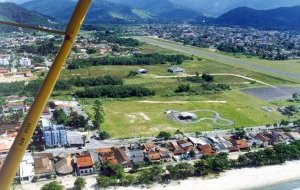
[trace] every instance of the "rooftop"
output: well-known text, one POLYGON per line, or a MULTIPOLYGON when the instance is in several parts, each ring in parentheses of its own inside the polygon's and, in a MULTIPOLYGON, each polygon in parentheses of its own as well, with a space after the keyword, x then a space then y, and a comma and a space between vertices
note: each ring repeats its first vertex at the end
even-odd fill
POLYGON ((91 156, 88 152, 87 154, 76 156, 77 167, 79 168, 92 167, 94 164, 91 156))

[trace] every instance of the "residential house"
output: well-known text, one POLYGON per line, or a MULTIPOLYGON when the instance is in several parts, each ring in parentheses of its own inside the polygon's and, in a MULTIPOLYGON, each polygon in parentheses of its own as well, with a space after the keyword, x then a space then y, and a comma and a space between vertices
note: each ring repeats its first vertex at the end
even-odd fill
POLYGON ((205 141, 206 140, 202 138, 188 137, 188 141, 191 142, 194 146, 201 145, 205 145, 209 143, 205 141))
POLYGON ((131 167, 132 164, 130 160, 127 155, 126 151, 126 147, 121 147, 115 148, 117 147, 113 147, 109 148, 101 148, 97 149, 98 155, 99 153, 99 158, 102 164, 108 162, 112 164, 120 164, 126 168, 131 167))
POLYGON ((53 154, 49 153, 50 154, 44 153, 39 153, 37 154, 33 154, 34 162, 34 166, 35 176, 37 176, 40 178, 48 178, 54 176, 55 174, 53 158, 53 154))
POLYGON ((145 160, 144 151, 139 149, 134 149, 132 150, 128 150, 128 156, 130 160, 131 160, 134 165, 137 165, 145 162, 145 160))
POLYGON ((233 145, 237 147, 239 149, 237 150, 243 151, 247 151, 249 150, 249 146, 246 140, 244 139, 240 139, 238 140, 234 140, 232 141, 233 145))
POLYGON ((216 155, 216 152, 214 148, 209 144, 204 144, 206 145, 197 145, 197 149, 201 152, 202 155, 207 156, 211 156, 216 155))
POLYGON ((88 153, 85 154, 76 156, 76 167, 77 175, 80 176, 89 175, 93 173, 94 171, 94 167, 93 169, 94 164, 93 160, 90 154, 88 153))
POLYGON ((186 140, 178 140, 177 143, 185 152, 185 153, 189 153, 194 147, 192 143, 186 140))

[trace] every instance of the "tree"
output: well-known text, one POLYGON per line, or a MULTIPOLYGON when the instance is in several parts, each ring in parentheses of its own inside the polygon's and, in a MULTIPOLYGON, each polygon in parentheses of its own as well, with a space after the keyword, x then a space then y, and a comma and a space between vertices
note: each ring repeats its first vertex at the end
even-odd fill
POLYGON ((175 166, 170 165, 166 167, 169 172, 169 175, 170 179, 175 179, 173 180, 181 179, 185 179, 194 175, 195 171, 195 170, 194 166, 188 163, 180 163, 175 166))
POLYGON ((207 82, 213 82, 214 80, 214 76, 204 73, 203 75, 202 73, 202 79, 207 82))
POLYGON ((242 128, 236 128, 235 131, 235 136, 239 139, 244 139, 246 136, 246 131, 242 128))
POLYGON ((69 117, 69 121, 68 119, 67 125, 71 126, 72 127, 77 129, 81 128, 86 129, 88 122, 87 118, 86 120, 84 116, 80 115, 76 112, 71 112, 70 116, 69 117))
POLYGON ((102 188, 106 188, 108 187, 117 185, 118 183, 117 179, 113 177, 103 176, 101 176, 96 178, 98 187, 102 188))
POLYGON ((102 166, 101 170, 103 175, 110 177, 112 177, 120 179, 124 176, 125 172, 124 171, 124 167, 122 165, 118 164, 112 164, 108 162, 107 162, 102 166))
POLYGON ((6 101, 5 97, 1 96, 0 97, 0 107, 4 105, 6 105, 6 101))
POLYGON ((162 131, 158 134, 157 138, 161 138, 165 140, 166 140, 170 139, 172 135, 171 134, 171 133, 163 131, 162 131))
POLYGON ((93 123, 96 128, 100 128, 101 124, 105 123, 104 122, 104 117, 105 115, 102 102, 98 101, 100 100, 95 100, 93 108, 94 112, 94 118, 93 123))
POLYGON ((188 84, 180 84, 175 91, 176 93, 189 92, 191 89, 190 85, 188 84))
POLYGON ((290 122, 286 120, 282 120, 280 123, 281 126, 288 126, 290 122))
POLYGON ((60 110, 55 110, 53 113, 53 119, 58 123, 56 124, 61 124, 65 125, 66 124, 68 120, 68 116, 66 114, 63 110, 64 109, 58 109, 60 110))
POLYGON ((110 138, 111 137, 109 133, 108 132, 99 130, 99 136, 100 140, 105 140, 110 138))
POLYGON ((56 181, 52 182, 51 182, 44 185, 41 189, 42 190, 64 190, 64 186, 60 184, 56 181))
POLYGON ((74 183, 74 185, 75 189, 80 190, 81 190, 85 187, 86 183, 86 179, 81 177, 78 177, 78 179, 77 177, 74 183))

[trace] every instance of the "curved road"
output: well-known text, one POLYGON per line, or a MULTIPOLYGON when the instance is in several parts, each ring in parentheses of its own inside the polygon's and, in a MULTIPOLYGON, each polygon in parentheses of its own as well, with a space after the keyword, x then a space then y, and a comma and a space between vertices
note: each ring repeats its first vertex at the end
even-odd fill
MULTIPOLYGON (((242 75, 227 73, 214 73, 209 75, 216 76, 232 76, 244 79, 250 81, 254 81, 261 84, 272 87, 273 88, 277 88, 277 87, 272 85, 259 80, 258 80, 248 77, 242 75)), ((159 78, 157 79, 161 78, 163 79, 164 78, 183 78, 190 77, 194 77, 197 75, 193 75, 186 74, 182 75, 177 75, 169 76, 165 76, 149 75, 154 78, 159 78)))
POLYGON ((300 81, 300 75, 295 73, 292 73, 277 69, 267 67, 260 65, 256 65, 240 59, 207 51, 196 48, 191 47, 189 46, 185 46, 178 43, 174 43, 165 41, 151 37, 133 37, 138 40, 146 43, 152 45, 167 49, 184 53, 189 55, 193 55, 207 59, 222 63, 226 63, 231 65, 240 66, 243 68, 248 68, 248 69, 262 73, 267 73, 277 75, 279 75, 285 78, 288 78, 300 81))

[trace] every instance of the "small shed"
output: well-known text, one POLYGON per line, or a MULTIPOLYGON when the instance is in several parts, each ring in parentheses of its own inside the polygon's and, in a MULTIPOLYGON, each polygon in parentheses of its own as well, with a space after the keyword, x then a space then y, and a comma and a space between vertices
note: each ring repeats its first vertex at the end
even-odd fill
POLYGON ((168 68, 168 72, 175 74, 181 73, 185 73, 185 69, 182 68, 177 66, 173 66, 168 68))

